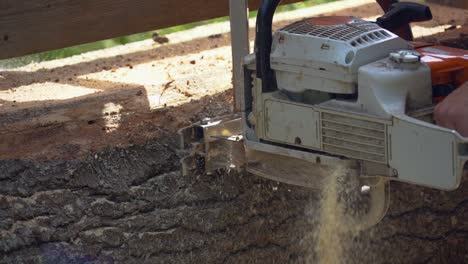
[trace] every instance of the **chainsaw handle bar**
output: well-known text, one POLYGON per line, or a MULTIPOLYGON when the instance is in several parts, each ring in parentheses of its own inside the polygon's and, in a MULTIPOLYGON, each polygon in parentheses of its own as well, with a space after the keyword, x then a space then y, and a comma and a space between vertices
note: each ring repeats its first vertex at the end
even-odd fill
POLYGON ((377 19, 376 23, 381 27, 395 33, 404 39, 408 41, 413 41, 413 35, 411 30, 410 23, 415 22, 420 22, 429 21, 433 18, 431 10, 428 6, 417 3, 408 3, 410 2, 398 3, 397 1, 390 6, 383 16, 377 19))
MULTIPOLYGON (((408 41, 413 41, 414 37, 410 26, 406 25, 402 27, 402 28, 394 30, 393 33, 397 34, 399 36, 408 41)), ((385 13, 389 12, 392 7, 393 4, 399 3, 399 0, 376 0, 376 1, 380 6, 384 12, 385 13)))
POLYGON ((392 4, 400 2, 397 0, 376 0, 376 1, 380 6, 384 12, 385 13, 389 11, 391 7, 392 4))
POLYGON ((272 45, 272 27, 274 14, 281 0, 263 0, 257 15, 255 47, 257 78, 262 79, 262 91, 267 92, 275 90, 276 85, 276 81, 273 70, 271 68, 270 56, 272 45))

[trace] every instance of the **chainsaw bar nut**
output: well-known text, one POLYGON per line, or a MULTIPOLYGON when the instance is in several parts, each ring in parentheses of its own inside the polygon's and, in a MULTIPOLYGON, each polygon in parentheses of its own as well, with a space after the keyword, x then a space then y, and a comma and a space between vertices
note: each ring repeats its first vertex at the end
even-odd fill
POLYGON ((409 50, 401 50, 401 51, 390 53, 390 59, 395 62, 398 63, 416 63, 420 61, 421 56, 418 52, 409 50))

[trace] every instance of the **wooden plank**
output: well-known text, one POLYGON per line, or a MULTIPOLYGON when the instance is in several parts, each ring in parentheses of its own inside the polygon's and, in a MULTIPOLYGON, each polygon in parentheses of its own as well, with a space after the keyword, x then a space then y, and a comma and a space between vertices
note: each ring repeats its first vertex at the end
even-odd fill
MULTIPOLYGON (((0 0, 0 59, 4 59, 39 52, 62 48, 130 34, 142 32, 195 22, 229 15, 229 0, 214 0, 210 1, 202 0, 14 0, 0 0)), ((261 0, 249 0, 251 9, 257 9, 261 0)), ((300 2, 299 0, 284 0, 282 4, 300 2)))
POLYGON ((468 1, 466 0, 431 0, 427 1, 430 2, 438 4, 451 6, 455 7, 468 9, 468 1))

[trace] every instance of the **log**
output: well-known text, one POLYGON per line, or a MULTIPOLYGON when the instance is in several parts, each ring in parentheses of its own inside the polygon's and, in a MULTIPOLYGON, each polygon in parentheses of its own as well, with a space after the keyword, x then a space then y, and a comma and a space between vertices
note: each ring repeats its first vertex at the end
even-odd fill
POLYGON ((154 140, 145 145, 127 149, 113 149, 81 162, 67 162, 39 163, 23 161, 2 161, 0 166, 5 173, 2 172, 0 238, 1 263, 75 263, 84 260, 108 263, 135 263, 141 261, 148 263, 248 263, 257 258, 271 263, 276 260, 284 263, 298 257, 291 252, 300 252, 298 245, 305 222, 299 218, 308 195, 302 190, 288 191, 289 186, 281 186, 278 191, 272 191, 277 184, 246 175, 221 174, 208 177, 202 176, 181 177, 178 171, 178 159, 173 149, 154 140), (47 187, 41 183, 48 182, 47 187))
MULTIPOLYGON (((85 261, 97 263, 318 263, 312 235, 317 228, 316 221, 319 216, 318 203, 319 194, 309 190, 261 179, 251 175, 226 173, 182 177, 178 171, 178 161, 173 140, 158 139, 146 144, 123 149, 116 148, 90 156, 83 160, 35 162, 26 160, 0 160, 0 263, 81 263, 85 261)), ((459 191, 448 193, 400 184, 393 184, 391 210, 382 223, 354 238, 348 249, 346 263, 433 263, 466 263, 468 256, 468 181, 465 180, 459 191)))

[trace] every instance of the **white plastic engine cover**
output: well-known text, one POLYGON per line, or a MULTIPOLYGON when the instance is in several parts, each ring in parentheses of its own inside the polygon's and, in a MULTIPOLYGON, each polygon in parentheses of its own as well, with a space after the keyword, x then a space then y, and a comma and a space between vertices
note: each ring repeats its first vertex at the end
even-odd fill
POLYGON ((376 24, 353 17, 318 17, 300 21, 285 27, 275 32, 273 42, 271 58, 271 67, 275 70, 279 89, 297 93, 301 93, 307 90, 314 90, 333 93, 351 94, 356 92, 358 71, 359 67, 384 58, 391 52, 403 49, 413 49, 413 47, 393 33, 381 28, 376 24))

